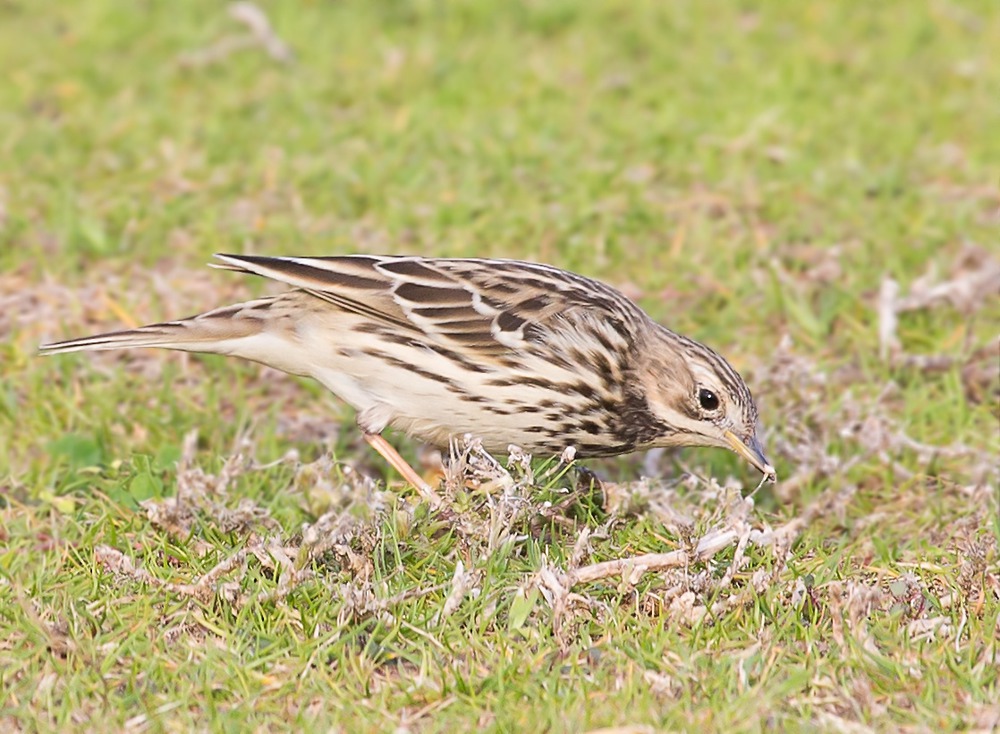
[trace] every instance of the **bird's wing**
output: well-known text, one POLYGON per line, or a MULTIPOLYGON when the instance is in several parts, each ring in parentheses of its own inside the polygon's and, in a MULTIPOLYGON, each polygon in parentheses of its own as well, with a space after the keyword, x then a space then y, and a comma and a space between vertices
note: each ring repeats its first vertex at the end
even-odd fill
POLYGON ((502 360, 508 355, 546 345, 562 352, 579 342, 610 350, 633 341, 635 324, 647 318, 642 310, 611 286, 549 266, 511 260, 424 258, 412 256, 267 257, 243 255, 217 255, 222 264, 215 267, 268 277, 304 290, 342 309, 370 319, 370 329, 402 339, 429 340, 448 348, 481 358, 502 360))

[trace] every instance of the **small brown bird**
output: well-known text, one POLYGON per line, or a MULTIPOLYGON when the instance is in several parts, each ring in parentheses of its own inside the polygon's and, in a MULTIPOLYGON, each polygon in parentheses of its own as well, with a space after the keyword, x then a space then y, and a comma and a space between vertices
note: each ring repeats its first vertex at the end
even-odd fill
POLYGON ((776 476, 757 439, 758 410, 741 375, 713 350, 656 324, 634 303, 606 284, 546 265, 499 259, 445 259, 399 256, 274 257, 217 255, 219 268, 272 278, 294 287, 287 292, 213 310, 189 318, 41 346, 41 353, 152 347, 240 356, 295 375, 312 377, 357 410, 357 422, 369 444, 418 489, 428 494, 431 489, 380 434, 389 426, 443 448, 451 437, 472 434, 491 452, 506 452, 512 444, 532 454, 555 455, 572 446, 579 458, 611 456, 660 446, 717 446, 733 450, 773 481, 776 476))

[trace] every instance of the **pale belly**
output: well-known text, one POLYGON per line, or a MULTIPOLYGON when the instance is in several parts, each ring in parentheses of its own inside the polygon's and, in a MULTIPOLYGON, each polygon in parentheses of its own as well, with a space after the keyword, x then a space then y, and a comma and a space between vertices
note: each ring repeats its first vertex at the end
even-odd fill
MULTIPOLYGON (((559 454, 568 446, 577 447, 581 454, 602 455, 621 453, 606 436, 601 436, 598 422, 580 419, 592 410, 591 401, 582 395, 517 382, 517 376, 509 370, 476 373, 465 370, 446 357, 421 347, 393 345, 376 350, 381 356, 362 348, 338 347, 336 356, 309 373, 358 412, 358 424, 368 432, 379 433, 388 426, 440 448, 447 448, 450 441, 467 435, 481 439, 486 450, 503 456, 512 444, 535 455, 559 454), (492 384, 498 381, 512 384, 492 384)), ((581 380, 577 375, 563 375, 549 366, 556 379, 581 380)), ((538 375, 527 358, 525 370, 538 375)))

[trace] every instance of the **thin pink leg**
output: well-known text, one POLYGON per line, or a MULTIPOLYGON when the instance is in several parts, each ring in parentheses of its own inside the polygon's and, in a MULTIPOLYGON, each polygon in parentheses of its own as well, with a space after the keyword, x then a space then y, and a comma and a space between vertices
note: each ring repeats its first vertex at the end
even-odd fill
POLYGON ((384 437, 378 434, 371 434, 365 433, 364 437, 367 443, 376 451, 407 481, 427 500, 433 504, 438 504, 439 500, 432 487, 424 481, 421 477, 384 437))

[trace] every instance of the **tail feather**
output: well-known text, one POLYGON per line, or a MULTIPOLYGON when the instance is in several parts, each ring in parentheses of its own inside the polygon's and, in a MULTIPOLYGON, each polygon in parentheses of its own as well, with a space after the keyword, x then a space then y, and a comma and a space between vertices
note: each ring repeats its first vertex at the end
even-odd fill
POLYGON ((176 323, 150 325, 138 328, 111 332, 75 339, 40 345, 39 354, 50 355, 81 351, 93 351, 153 347, 182 349, 181 343, 191 343, 190 330, 176 323))
POLYGON ((73 352, 126 349, 150 347, 187 351, 232 354, 236 343, 260 334, 264 329, 264 316, 277 297, 269 297, 217 309, 186 319, 148 325, 133 329, 116 331, 42 345, 38 349, 43 356, 73 352))

